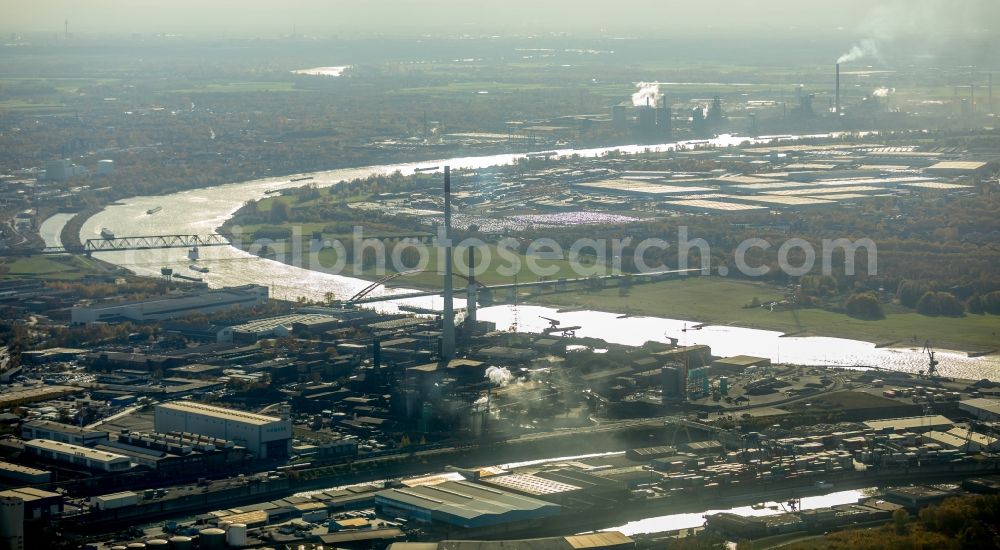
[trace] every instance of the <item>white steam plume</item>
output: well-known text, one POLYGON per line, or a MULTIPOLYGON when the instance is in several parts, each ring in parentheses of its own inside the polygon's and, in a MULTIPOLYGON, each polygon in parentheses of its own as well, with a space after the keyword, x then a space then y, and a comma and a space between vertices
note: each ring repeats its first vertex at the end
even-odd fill
POLYGON ((878 42, 876 38, 866 38, 861 40, 856 44, 847 52, 840 56, 837 60, 837 64, 845 63, 868 57, 881 60, 878 42))
POLYGON ((663 96, 660 90, 660 84, 657 82, 638 82, 636 85, 638 89, 632 96, 632 100, 633 106, 644 106, 648 105, 657 106, 663 96))
POLYGON ((872 96, 877 97, 887 97, 891 94, 895 93, 895 88, 888 88, 882 87, 877 89, 872 92, 872 96))
POLYGON ((505 367, 500 367, 492 366, 486 369, 485 375, 493 384, 502 387, 508 385, 513 378, 512 373, 505 367))
POLYGON ((872 7, 865 13, 854 30, 861 39, 837 60, 838 64, 867 58, 882 62, 896 55, 915 55, 937 57, 949 52, 959 52, 970 57, 969 64, 984 57, 991 63, 995 58, 995 47, 991 48, 996 22, 1000 20, 1000 3, 995 0, 880 0, 870 3, 872 7), (980 50, 993 54, 979 54, 980 50))

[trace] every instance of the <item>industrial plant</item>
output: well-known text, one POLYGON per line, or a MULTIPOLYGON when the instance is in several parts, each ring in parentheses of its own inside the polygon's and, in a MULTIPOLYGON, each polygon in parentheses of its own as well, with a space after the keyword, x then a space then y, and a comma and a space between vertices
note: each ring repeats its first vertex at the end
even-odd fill
POLYGON ((386 0, 385 6, 281 6, 250 0, 239 11, 177 0, 172 6, 34 5, 17 0, 5 8, 0 64, 0 549, 403 550, 997 547, 1000 479, 1000 143, 992 87, 1000 9, 978 0, 958 8, 847 0, 835 10, 791 4, 651 5, 625 10, 583 2, 567 6, 386 0))

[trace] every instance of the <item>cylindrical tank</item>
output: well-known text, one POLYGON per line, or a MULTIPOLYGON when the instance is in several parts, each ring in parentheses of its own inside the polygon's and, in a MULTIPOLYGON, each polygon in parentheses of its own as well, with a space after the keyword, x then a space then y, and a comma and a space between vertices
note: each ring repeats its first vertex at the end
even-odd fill
POLYGON ((240 523, 234 523, 229 526, 227 533, 227 542, 230 547, 241 548, 247 546, 247 525, 240 523))
POLYGON ((174 536, 169 541, 171 550, 193 550, 193 538, 186 536, 174 536))
POLYGON ((217 528, 207 528, 199 532, 199 547, 203 550, 221 550, 225 548, 226 542, 226 532, 217 528))
POLYGON ((167 548, 169 544, 166 540, 160 539, 151 539, 146 541, 146 545, 147 549, 163 550, 167 548))
POLYGON ((110 175, 114 170, 114 161, 109 159, 106 159, 97 161, 97 175, 110 175))
POLYGON ((141 542, 135 542, 127 545, 127 549, 132 550, 139 550, 144 549, 146 548, 146 544, 141 542))
POLYGON ((114 545, 116 546, 111 546, 111 550, 127 550, 128 547, 124 545, 114 545))

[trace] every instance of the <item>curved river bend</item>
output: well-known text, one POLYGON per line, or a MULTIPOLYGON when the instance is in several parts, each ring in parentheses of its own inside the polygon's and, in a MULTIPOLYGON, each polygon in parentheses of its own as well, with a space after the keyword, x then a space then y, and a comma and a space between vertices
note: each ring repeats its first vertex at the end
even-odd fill
MULTIPOLYGON (((920 349, 876 348, 873 343, 825 337, 779 338, 779 332, 724 326, 709 326, 697 331, 682 330, 696 321, 646 317, 617 318, 616 314, 591 311, 560 313, 551 308, 521 305, 519 330, 539 332, 549 324, 540 317, 557 317, 566 325, 582 326, 576 335, 597 337, 613 343, 639 345, 648 340, 665 341, 672 336, 683 344, 709 344, 716 355, 728 356, 742 354, 768 357, 777 362, 833 366, 868 366, 912 372, 926 369, 927 359, 920 349)), ((312 271, 264 259, 227 245, 200 249, 201 262, 211 267, 209 273, 191 272, 186 249, 168 249, 96 253, 100 259, 126 268, 138 274, 158 277, 162 267, 172 267, 175 273, 201 277, 213 288, 254 283, 269 286, 273 297, 287 299, 304 298, 321 301, 329 291, 338 297, 351 296, 370 282, 349 276, 312 271)), ((248 200, 266 197, 266 191, 303 186, 303 181, 291 182, 288 175, 186 191, 163 196, 135 197, 121 201, 90 218, 81 229, 81 240, 99 237, 103 227, 120 236, 193 234, 211 234, 248 200), (146 212, 160 206, 158 213, 146 212)), ((510 164, 524 154, 496 155, 344 169, 313 173, 310 182, 322 188, 346 180, 400 171, 404 175, 413 173, 417 167, 450 165, 455 168, 479 168, 510 164)), ((994 356, 967 358, 965 354, 942 351, 937 354, 942 373, 959 378, 1000 380, 1000 359, 994 356)), ((630 146, 556 151, 560 156, 596 157, 615 150, 630 154, 688 146, 683 142, 653 146, 630 146)), ((499 328, 510 327, 514 315, 508 305, 480 309, 479 319, 496 322, 499 328)), ((394 311, 402 303, 423 307, 441 307, 440 298, 419 298, 378 303, 379 310, 394 311)), ((722 136, 711 141, 716 146, 736 145, 749 141, 765 143, 772 139, 722 136)), ((379 287, 372 296, 409 292, 403 288, 389 289, 379 287)), ((456 307, 464 307, 464 300, 456 299, 456 307)))

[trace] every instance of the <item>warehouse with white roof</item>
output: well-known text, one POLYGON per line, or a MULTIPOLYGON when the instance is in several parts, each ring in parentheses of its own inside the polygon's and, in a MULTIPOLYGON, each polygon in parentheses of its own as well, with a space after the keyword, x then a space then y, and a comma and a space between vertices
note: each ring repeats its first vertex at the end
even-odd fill
POLYGON ((259 458, 278 459, 289 456, 292 434, 292 426, 290 420, 190 401, 175 401, 156 405, 154 423, 156 433, 185 432, 232 441, 244 447, 259 458))
POLYGON ((129 458, 123 455, 89 448, 77 445, 44 439, 35 439, 24 442, 24 449, 27 454, 46 461, 68 463, 88 470, 110 472, 122 472, 131 469, 132 464, 129 458))
POLYGON ((980 420, 987 421, 996 421, 1000 420, 1000 399, 975 398, 973 399, 964 400, 959 403, 959 409, 980 420))
POLYGON ((434 522, 467 529, 494 527, 514 523, 528 522, 558 515, 561 511, 560 505, 465 481, 447 481, 441 484, 389 489, 375 493, 376 507, 391 516, 400 516, 424 523, 434 522))

